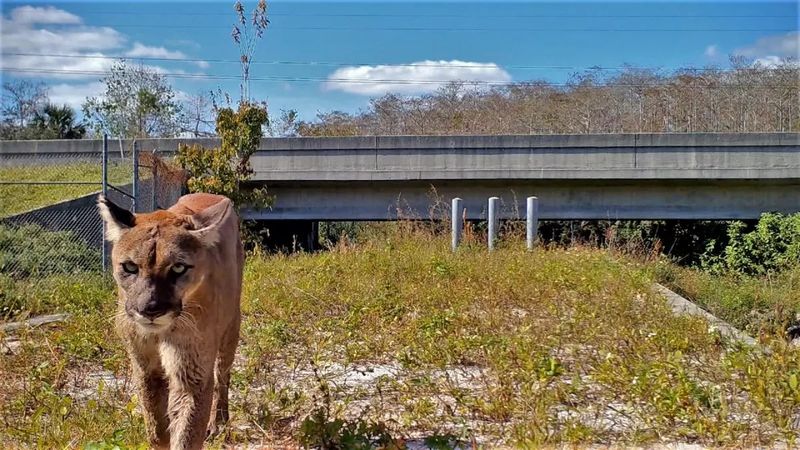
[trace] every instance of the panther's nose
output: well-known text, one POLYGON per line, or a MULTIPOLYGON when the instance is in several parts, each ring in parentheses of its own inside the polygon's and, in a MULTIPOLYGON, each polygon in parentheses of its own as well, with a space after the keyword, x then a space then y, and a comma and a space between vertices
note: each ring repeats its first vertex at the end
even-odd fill
POLYGON ((166 314, 168 308, 164 305, 154 301, 149 301, 144 307, 139 310, 139 314, 147 319, 152 320, 166 314))

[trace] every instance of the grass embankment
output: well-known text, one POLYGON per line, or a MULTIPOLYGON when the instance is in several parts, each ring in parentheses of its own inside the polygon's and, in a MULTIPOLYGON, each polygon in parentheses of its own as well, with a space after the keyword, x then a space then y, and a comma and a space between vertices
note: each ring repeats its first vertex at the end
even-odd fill
MULTIPOLYGON (((247 267, 242 338, 232 388, 232 423, 214 444, 274 441, 309 444, 337 441, 350 448, 371 439, 387 441, 434 436, 428 443, 443 442, 452 437, 481 444, 519 446, 566 443, 641 444, 672 441, 734 446, 768 445, 796 439, 796 415, 800 406, 800 353, 778 340, 770 341, 771 354, 730 345, 698 318, 676 317, 650 288, 653 272, 604 251, 582 249, 525 251, 519 241, 488 255, 483 247, 466 247, 453 256, 446 239, 408 232, 374 238, 355 247, 342 246, 325 253, 250 257, 247 267)), ((61 288, 30 291, 37 312, 70 311, 74 317, 62 325, 23 333, 17 353, 0 357, 0 446, 60 447, 95 442, 138 446, 143 440, 143 425, 129 394, 127 362, 119 342, 109 330, 113 311, 112 288, 101 279, 62 280, 61 288)), ((26 296, 23 286, 17 286, 16 294, 26 296)))
MULTIPOLYGON (((769 334, 783 335, 788 326, 800 324, 800 214, 788 215, 765 212, 753 227, 740 222, 732 222, 728 226, 725 246, 719 252, 713 253, 709 251, 701 257, 701 268, 684 268, 662 262, 652 266, 657 278, 726 320, 755 335, 769 334)), ((709 250, 716 247, 715 239, 707 242, 709 250)))
POLYGON ((732 273, 722 274, 715 274, 695 268, 681 267, 671 263, 661 262, 653 266, 654 277, 668 287, 690 299, 717 316, 754 336, 765 335, 782 335, 787 326, 798 321, 800 312, 800 267, 772 274, 756 276, 732 273))
MULTIPOLYGON (((0 184, 0 217, 12 215, 89 194, 101 190, 102 169, 99 161, 95 163, 74 163, 39 165, 28 165, 0 167, 0 180, 7 182, 91 182, 97 184, 89 185, 39 185, 17 184, 0 184)), ((132 175, 132 169, 129 164, 111 164, 109 168, 109 182, 119 185, 130 183, 132 175)))

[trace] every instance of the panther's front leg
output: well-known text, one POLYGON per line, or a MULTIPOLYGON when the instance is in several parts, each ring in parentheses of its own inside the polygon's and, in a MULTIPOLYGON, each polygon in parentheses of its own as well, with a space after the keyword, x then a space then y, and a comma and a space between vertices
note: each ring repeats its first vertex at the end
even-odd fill
POLYGON ((145 420, 146 429, 150 446, 156 449, 168 449, 170 438, 168 433, 169 421, 167 412, 168 408, 168 382, 163 373, 158 369, 144 367, 134 358, 132 362, 134 379, 138 388, 141 405, 145 420))
POLYGON ((185 349, 178 350, 168 344, 162 344, 162 359, 165 355, 165 369, 169 382, 169 391, 168 410, 170 434, 170 449, 175 450, 192 450, 202 448, 203 443, 207 436, 207 426, 210 414, 214 388, 213 361, 208 361, 193 350, 185 349), (169 361, 171 356, 175 356, 175 360, 169 361))

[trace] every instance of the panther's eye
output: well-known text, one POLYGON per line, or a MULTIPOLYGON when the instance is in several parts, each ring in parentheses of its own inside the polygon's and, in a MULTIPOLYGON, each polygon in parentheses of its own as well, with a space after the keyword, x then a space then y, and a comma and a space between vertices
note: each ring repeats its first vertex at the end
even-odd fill
POLYGON ((130 261, 127 261, 121 264, 124 271, 130 274, 137 274, 139 269, 137 265, 130 261))
POLYGON ((188 266, 182 263, 177 263, 172 266, 170 270, 175 274, 178 275, 185 273, 188 268, 188 266))

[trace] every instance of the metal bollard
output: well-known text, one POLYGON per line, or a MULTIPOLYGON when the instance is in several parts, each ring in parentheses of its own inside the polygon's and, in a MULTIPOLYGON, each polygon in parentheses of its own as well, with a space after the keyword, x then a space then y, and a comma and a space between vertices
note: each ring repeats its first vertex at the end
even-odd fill
POLYGON ((463 228, 463 223, 461 214, 462 208, 462 198, 453 198, 451 208, 452 241, 451 246, 453 252, 456 251, 461 239, 461 235, 463 228))
POLYGON ((538 197, 532 196, 527 198, 527 208, 526 217, 527 231, 526 235, 527 241, 527 250, 533 250, 538 233, 538 197))
POLYGON ((497 239, 498 228, 499 198, 497 197, 490 197, 488 201, 488 246, 490 251, 495 250, 495 243, 497 239))

